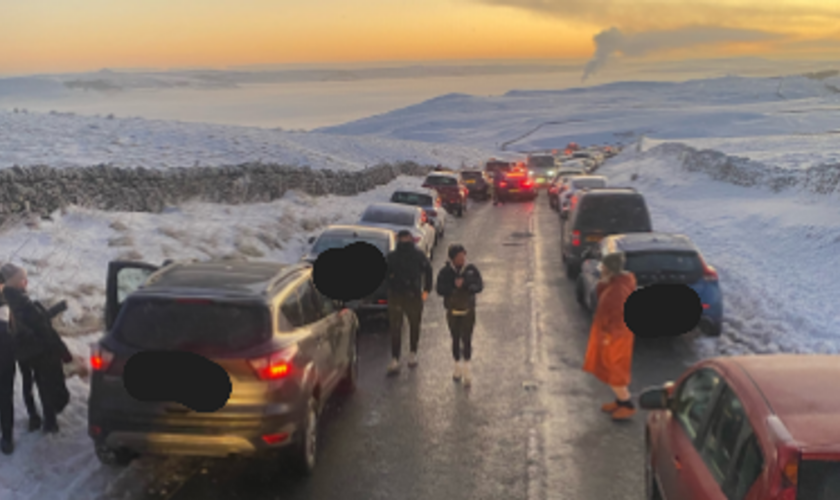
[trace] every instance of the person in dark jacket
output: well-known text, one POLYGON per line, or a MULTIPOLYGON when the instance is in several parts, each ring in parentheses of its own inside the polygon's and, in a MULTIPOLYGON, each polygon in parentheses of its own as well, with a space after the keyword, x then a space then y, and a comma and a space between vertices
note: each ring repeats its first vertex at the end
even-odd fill
POLYGON ((495 169, 493 176, 493 201, 494 205, 498 205, 504 203, 500 195, 500 183, 506 180, 506 173, 500 169, 495 169))
POLYGON ((417 366, 417 355, 423 306, 432 288, 433 273, 430 262, 423 252, 416 247, 412 234, 406 230, 398 232, 398 241, 396 249, 388 254, 386 259, 388 270, 387 278, 389 327, 392 340, 392 361, 388 368, 389 375, 399 372, 400 364, 403 316, 407 317, 410 330, 410 348, 409 367, 417 366))
POLYGON ((455 363, 454 381, 462 381, 467 386, 471 384, 469 365, 472 353, 472 336, 476 318, 475 314, 476 302, 475 294, 483 292, 483 280, 481 274, 474 265, 466 263, 466 250, 461 244, 454 244, 449 247, 448 254, 450 261, 438 272, 436 289, 438 294, 444 297, 444 303, 447 321, 452 338, 452 352, 455 363))
POLYGON ((2 291, 4 286, 2 276, 0 274, 0 451, 7 455, 12 453, 14 449, 13 438, 14 410, 14 393, 15 359, 12 336, 9 328, 10 310, 3 297, 2 291))
POLYGON ((62 363, 72 362, 72 357, 67 347, 53 327, 48 312, 38 303, 32 301, 27 293, 28 281, 26 271, 12 264, 6 264, 0 270, 5 282, 3 294, 11 312, 10 323, 14 341, 15 355, 19 361, 32 368, 40 399, 43 413, 43 425, 42 430, 46 433, 58 433, 57 415, 62 412, 69 402, 69 392, 66 386, 62 363))

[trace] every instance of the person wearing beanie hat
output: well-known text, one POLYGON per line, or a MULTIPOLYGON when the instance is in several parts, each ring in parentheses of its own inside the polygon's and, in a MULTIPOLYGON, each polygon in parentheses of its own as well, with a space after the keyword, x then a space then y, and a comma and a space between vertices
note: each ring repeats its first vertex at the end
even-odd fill
POLYGON ((14 449, 13 438, 14 410, 14 393, 15 359, 13 345, 13 341, 9 327, 10 311, 8 306, 3 298, 4 276, 0 271, 0 451, 7 455, 12 453, 14 449))
POLYGON ((593 320, 583 370, 594 375, 601 381, 610 386, 616 397, 615 401, 603 405, 601 410, 610 414, 614 420, 626 420, 636 413, 629 389, 631 374, 634 336, 625 323, 624 318, 624 304, 637 287, 636 278, 632 273, 624 270, 625 255, 620 252, 605 255, 598 266, 602 277, 597 285, 598 303, 593 320))
POLYGON ((455 363, 453 378, 456 382, 461 381, 468 387, 471 383, 471 376, 469 366, 472 354, 472 336, 476 318, 475 312, 476 302, 475 295, 483 291, 483 280, 479 271, 474 265, 466 263, 466 250, 462 244, 451 244, 448 250, 449 262, 438 272, 436 290, 439 295, 443 296, 447 322, 452 338, 452 352, 455 363))

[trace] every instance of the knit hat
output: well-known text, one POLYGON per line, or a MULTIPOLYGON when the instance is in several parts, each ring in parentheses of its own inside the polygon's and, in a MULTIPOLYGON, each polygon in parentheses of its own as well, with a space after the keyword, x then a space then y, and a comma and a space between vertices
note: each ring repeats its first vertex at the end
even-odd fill
POLYGON ((466 253, 466 250, 463 245, 459 244, 451 244, 448 249, 448 256, 450 260, 454 259, 458 254, 462 253, 466 253))
POLYGON ((397 238, 400 239, 406 237, 412 237, 413 239, 413 236, 411 232, 407 230, 400 230, 397 235, 397 238))
POLYGON ((8 263, 0 267, 0 277, 1 275, 4 283, 9 281, 23 271, 23 269, 11 263, 8 263))
POLYGON ((612 274, 618 274, 623 271, 626 260, 625 254, 622 252, 618 252, 612 253, 606 255, 601 259, 601 263, 606 270, 612 274))

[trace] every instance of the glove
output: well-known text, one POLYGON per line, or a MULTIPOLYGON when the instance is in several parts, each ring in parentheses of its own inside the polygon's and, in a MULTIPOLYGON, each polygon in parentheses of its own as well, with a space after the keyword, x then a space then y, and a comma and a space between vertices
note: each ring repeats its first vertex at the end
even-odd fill
POLYGON ((430 292, 424 291, 423 290, 422 296, 422 300, 425 302, 427 300, 429 293, 430 292))

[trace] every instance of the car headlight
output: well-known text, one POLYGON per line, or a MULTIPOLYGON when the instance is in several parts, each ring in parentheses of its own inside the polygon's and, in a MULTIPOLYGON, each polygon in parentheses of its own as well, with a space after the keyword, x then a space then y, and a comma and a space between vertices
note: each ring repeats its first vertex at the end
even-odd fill
POLYGON ((547 175, 550 176, 552 176, 556 173, 553 171, 548 171, 547 175))

